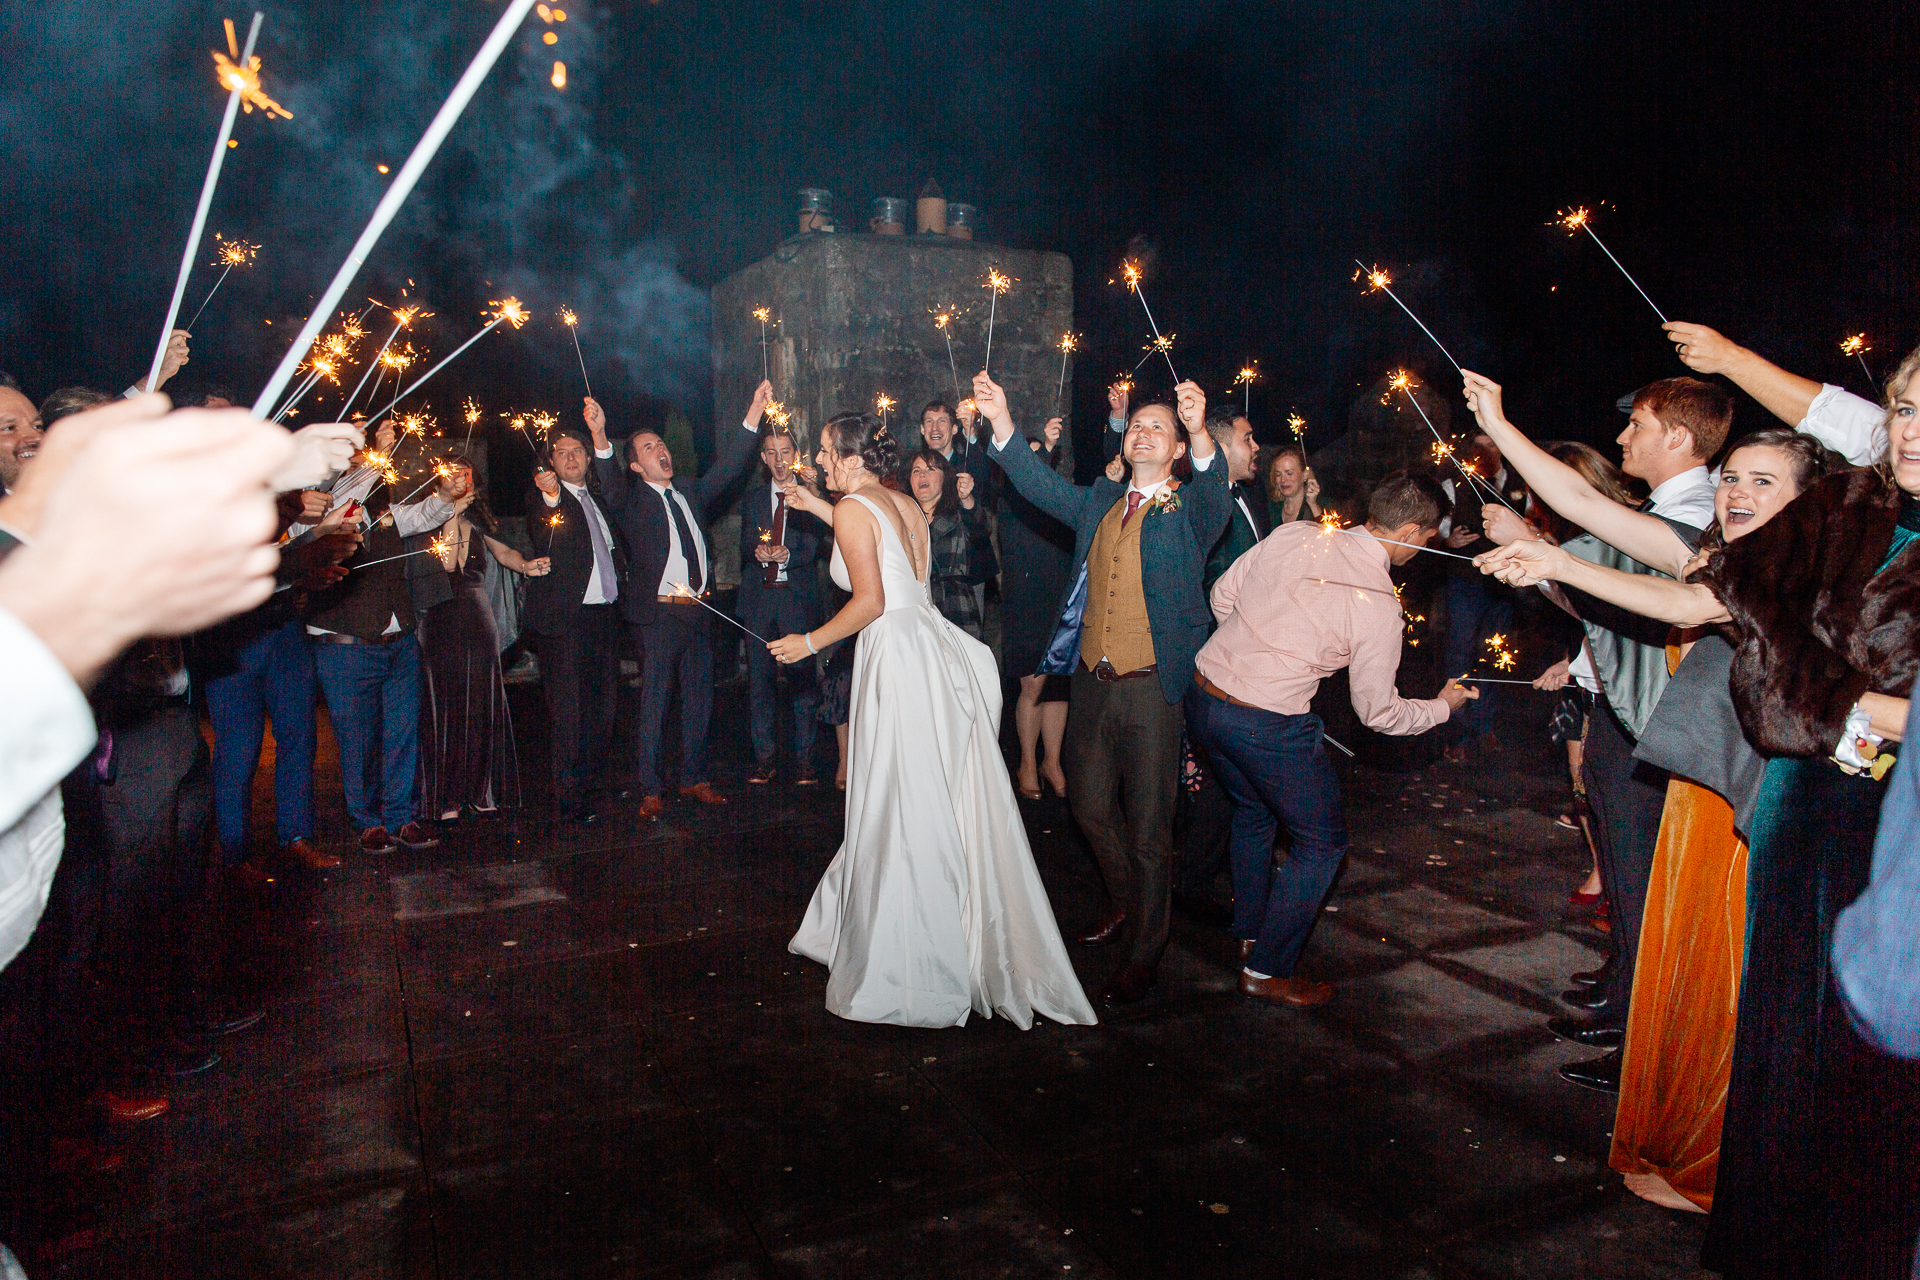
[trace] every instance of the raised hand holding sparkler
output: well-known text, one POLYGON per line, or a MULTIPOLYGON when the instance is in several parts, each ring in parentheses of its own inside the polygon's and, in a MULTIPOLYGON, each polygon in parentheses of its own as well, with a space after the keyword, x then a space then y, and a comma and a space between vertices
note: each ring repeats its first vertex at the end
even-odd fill
POLYGON ((1593 231, 1590 210, 1583 206, 1569 211, 1563 210, 1550 225, 1560 225, 1572 235, 1584 230, 1654 311, 1663 325, 1667 324, 1667 318, 1641 286, 1593 231))

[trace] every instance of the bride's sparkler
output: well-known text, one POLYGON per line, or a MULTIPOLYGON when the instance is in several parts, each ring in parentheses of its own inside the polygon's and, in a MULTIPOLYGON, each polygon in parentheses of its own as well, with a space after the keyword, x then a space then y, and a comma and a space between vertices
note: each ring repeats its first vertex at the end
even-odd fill
POLYGON ((1583 206, 1569 211, 1562 211, 1550 225, 1559 225, 1573 235, 1584 229, 1603 252, 1654 311, 1663 325, 1667 323, 1667 318, 1646 292, 1593 230, 1591 222, 1591 211, 1583 206))
POLYGON ((683 597, 700 605, 764 645, 771 643, 728 614, 707 603, 700 595, 693 592, 686 583, 670 583, 674 595, 683 597))
MULTIPOLYGON (((1162 338, 1141 286, 1144 272, 1137 261, 1129 259, 1122 264, 1122 273, 1127 289, 1139 299, 1154 336, 1156 346, 1161 343, 1162 338)), ((1167 338, 1164 346, 1157 347, 1166 359, 1170 374, 1177 387, 1179 380, 1170 359, 1171 338, 1167 338)))
POLYGON ((567 328, 571 336, 581 370, 587 395, 592 396, 590 383, 577 335, 578 316, 569 308, 563 307, 557 316, 567 328))
POLYGON ((990 268, 987 278, 982 287, 991 290, 990 315, 986 338, 986 352, 982 371, 990 371, 991 350, 998 296, 1005 293, 1010 289, 1011 279, 996 268, 990 268))
POLYGON ((492 321, 416 380, 377 413, 370 416, 375 419, 385 415, 401 400, 414 392, 481 338, 506 322, 518 330, 528 319, 527 309, 516 299, 510 298, 488 304, 495 308, 492 321))
POLYGON ((1389 273, 1377 266, 1369 268, 1355 259, 1357 270, 1354 279, 1366 278, 1368 292, 1385 292, 1434 344, 1455 368, 1457 372, 1461 372, 1461 367, 1444 346, 1424 323, 1394 292, 1391 287, 1392 282, 1389 273))

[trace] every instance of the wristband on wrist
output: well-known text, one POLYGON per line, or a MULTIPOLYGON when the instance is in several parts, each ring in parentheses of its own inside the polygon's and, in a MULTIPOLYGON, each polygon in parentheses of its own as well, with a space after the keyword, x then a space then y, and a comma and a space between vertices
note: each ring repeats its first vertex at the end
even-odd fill
POLYGON ((810 654, 817 654, 817 650, 812 642, 810 633, 803 633, 803 640, 810 654))

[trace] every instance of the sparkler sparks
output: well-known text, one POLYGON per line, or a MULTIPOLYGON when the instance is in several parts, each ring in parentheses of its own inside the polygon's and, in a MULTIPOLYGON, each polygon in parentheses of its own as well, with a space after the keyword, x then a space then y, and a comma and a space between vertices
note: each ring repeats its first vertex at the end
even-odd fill
POLYGON ((770 309, 764 306, 754 309, 751 314, 760 324, 760 344, 762 348, 763 360, 763 380, 770 381, 769 364, 767 340, 767 326, 771 316, 770 309))
POLYGON ((1878 384, 1864 358, 1865 354, 1873 349, 1868 343, 1864 331, 1847 337, 1840 344, 1840 349, 1843 355, 1852 356, 1857 359, 1870 384, 1878 388, 1878 384))
POLYGON ((547 519, 548 535, 548 551, 551 555, 556 530, 564 523, 563 513, 557 511, 547 519))
POLYGON ((577 333, 578 317, 570 308, 563 307, 558 314, 558 318, 568 329, 576 350, 576 355, 581 371, 587 395, 592 396, 591 387, 577 333))
POLYGON ((1070 356, 1077 348, 1079 336, 1069 330, 1063 333, 1058 345, 1062 354, 1061 365, 1056 388, 1056 396, 1054 405, 1056 416, 1060 411, 1060 403, 1064 390, 1064 381, 1070 356))
POLYGON ((1667 323, 1665 315, 1619 260, 1593 230, 1590 211, 1585 205, 1574 209, 1561 211, 1550 225, 1557 225, 1565 229, 1572 235, 1584 230, 1602 250, 1608 258, 1654 311, 1663 325, 1667 323))
POLYGON ((780 401, 771 399, 765 407, 764 416, 778 426, 786 426, 790 420, 792 411, 780 401))
MULTIPOLYGON (((1136 260, 1128 259, 1122 263, 1122 275, 1126 282, 1126 286, 1140 301, 1156 343, 1161 340, 1161 335, 1141 287, 1144 272, 1136 260)), ((1166 360, 1170 375, 1177 386, 1179 381, 1170 357, 1171 339, 1169 338, 1166 346, 1160 347, 1160 352, 1166 360)))
POLYGON ((1297 442, 1303 441, 1306 433, 1307 425, 1306 420, 1296 412, 1291 412, 1287 421, 1297 442))
POLYGON ((515 298, 510 297, 499 301, 489 301, 489 307, 494 308, 492 326, 503 322, 510 323, 516 330, 524 325, 529 317, 528 309, 515 298))
POLYGON ((987 277, 982 286, 991 291, 990 314, 986 340, 986 352, 982 371, 990 370, 992 340, 998 297, 1009 291, 1012 281, 996 267, 990 267, 987 277))
POLYGON ((876 396, 875 405, 876 411, 883 419, 884 424, 891 409, 895 406, 896 402, 893 398, 882 392, 876 396))
POLYGON ((1158 353, 1166 356, 1171 370, 1170 353, 1177 334, 1170 333, 1165 335, 1159 335, 1142 347, 1145 353, 1140 361, 1136 363, 1135 372, 1154 354, 1158 353))
POLYGON ((251 244, 242 240, 225 240, 221 233, 216 232, 217 249, 215 261, 212 265, 229 267, 251 265, 261 248, 259 244, 251 244))
POLYGON ((244 109, 250 114, 256 107, 269 116, 277 115, 286 119, 292 119, 291 112, 265 94, 260 87, 259 73, 262 65, 260 57, 256 55, 239 62, 218 51, 212 51, 217 77, 222 87, 239 95, 244 109))
POLYGON ((1517 663, 1517 653, 1505 635, 1496 633, 1487 637, 1484 643, 1488 651, 1486 658, 1497 671, 1512 671, 1517 663))
POLYGON ((392 409, 397 403, 413 393, 483 337, 505 322, 517 330, 528 320, 529 314, 525 306, 516 299, 509 297, 503 300, 489 302, 491 321, 481 329, 408 386, 373 417, 378 418, 392 409))
POLYGON ((1377 266, 1369 267, 1355 259, 1355 265, 1357 269, 1354 277, 1356 281, 1364 276, 1368 285, 1367 292, 1384 292, 1421 330, 1434 344, 1455 368, 1457 372, 1462 372, 1460 365, 1427 326, 1398 296, 1391 287, 1392 282, 1389 273, 1377 266))

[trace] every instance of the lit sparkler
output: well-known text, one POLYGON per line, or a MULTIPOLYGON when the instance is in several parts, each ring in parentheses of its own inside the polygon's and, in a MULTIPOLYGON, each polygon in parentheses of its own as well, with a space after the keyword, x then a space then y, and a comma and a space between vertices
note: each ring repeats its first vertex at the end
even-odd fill
POLYGON ((1593 230, 1590 210, 1584 206, 1568 211, 1562 211, 1550 225, 1559 225, 1574 235, 1584 229, 1609 259, 1655 312, 1663 325, 1667 323, 1665 316, 1646 292, 1593 230))
POLYGON ((1369 536, 1384 544, 1408 547, 1417 551, 1445 556, 1471 562, 1473 557, 1418 544, 1407 543, 1382 537, 1365 528, 1349 528, 1341 526, 1339 514, 1330 508, 1320 518, 1318 522, 1327 534, 1342 533, 1359 536, 1369 536))
POLYGON ((555 536, 555 532, 564 522, 564 514, 557 511, 547 519, 548 535, 548 551, 551 555, 555 536))
POLYGON ((1058 345, 1062 355, 1060 371, 1056 389, 1055 410, 1057 415, 1060 410, 1060 403, 1064 390, 1064 380, 1070 355, 1077 349, 1078 336, 1070 330, 1063 333, 1058 345))
POLYGON ((1143 347, 1144 355, 1134 368, 1135 372, 1157 352, 1167 357, 1170 369, 1170 351, 1177 335, 1170 333, 1155 338, 1143 347))
POLYGON ((1391 277, 1386 271, 1376 266, 1370 268, 1362 264, 1356 258, 1355 263, 1357 269, 1354 279, 1358 280, 1364 276, 1367 282, 1369 292, 1383 292, 1396 303, 1433 343, 1459 372, 1462 368, 1424 323, 1398 296, 1391 288, 1391 277))
POLYGON ((545 411, 537 411, 530 415, 535 434, 540 440, 545 441, 558 424, 558 418, 552 413, 545 411))
POLYGON ((1843 354, 1857 359, 1870 384, 1877 388, 1878 384, 1864 358, 1864 354, 1872 350, 1866 339, 1865 332, 1860 332, 1847 337, 1840 343, 1840 349, 1843 354))
POLYGON ((987 278, 982 287, 991 290, 990 315, 986 341, 986 355, 983 364, 983 371, 990 371, 991 349, 998 296, 1010 290, 1011 279, 996 268, 990 268, 987 278))
POLYGON ((960 399, 960 386, 952 346, 951 325, 953 318, 952 308, 938 310, 930 309, 936 329, 942 333, 949 358, 950 370, 955 398, 960 399))
POLYGON ((760 329, 760 343, 762 347, 763 363, 763 380, 770 381, 769 362, 767 339, 767 327, 770 317, 770 308, 760 307, 753 310, 752 314, 759 323, 760 329))
POLYGON ((887 425, 889 412, 895 405, 897 401, 882 391, 876 397, 875 404, 876 412, 882 417, 883 426, 887 425))
POLYGON ((771 643, 728 614, 707 603, 685 583, 670 583, 674 595, 683 597, 700 605, 763 644, 771 643))
POLYGON ((222 267, 221 273, 192 318, 184 327, 191 331, 234 266, 250 266, 261 246, 240 240, 226 241, 220 232, 216 231, 215 237, 218 244, 215 261, 211 265, 222 267))
POLYGON ((538 447, 526 429, 526 414, 502 413, 502 417, 508 421, 511 428, 520 432, 528 444, 530 449, 537 453, 538 447))
POLYGON ((1250 391, 1252 383, 1259 377, 1256 365, 1250 363, 1239 370, 1231 385, 1239 385, 1243 387, 1243 416, 1250 416, 1250 391))
POLYGON ((1403 369, 1396 372, 1388 381, 1388 391, 1382 398, 1382 404, 1389 403, 1392 391, 1400 391, 1414 407, 1434 438, 1432 457, 1436 463, 1444 459, 1452 463, 1476 494, 1489 495, 1516 515, 1520 515, 1493 484, 1479 476, 1475 464, 1458 457, 1452 444, 1441 435, 1414 393, 1412 376, 1403 369))
MULTIPOLYGON (((1162 338, 1141 286, 1144 272, 1135 260, 1126 260, 1122 266, 1122 274, 1126 282, 1126 287, 1138 297, 1157 344, 1162 338)), ((1158 348, 1166 359, 1169 371, 1177 387, 1179 380, 1170 359, 1171 339, 1166 346, 1158 348)))
POLYGON ((453 547, 445 536, 437 536, 431 540, 428 546, 417 550, 366 562, 353 566, 353 571, 396 560, 429 553, 442 557, 443 563, 453 547))
POLYGON ((765 417, 771 421, 777 426, 785 426, 789 423, 792 412, 784 403, 778 400, 770 400, 763 411, 765 417))
POLYGON ((571 336, 581 370, 587 395, 592 396, 590 383, 577 335, 578 316, 569 308, 563 307, 557 316, 567 328, 571 336))
POLYGON ((478 332, 417 379, 376 414, 372 415, 376 419, 386 414, 401 400, 414 392, 480 339, 504 323, 518 329, 527 321, 528 313, 524 305, 510 297, 500 301, 488 303, 493 309, 493 319, 478 332))
MULTIPOLYGON (((344 403, 340 411, 343 419, 357 400, 369 377, 379 370, 384 378, 385 366, 383 362, 385 356, 401 332, 417 320, 428 318, 434 314, 415 307, 388 308, 395 321, 395 325, 388 338, 370 362, 360 381, 344 403)), ((375 386, 376 393, 380 381, 376 377, 375 386)))
POLYGON ((1294 435, 1296 442, 1303 442, 1307 427, 1306 420, 1296 412, 1291 412, 1288 419, 1288 425, 1294 435))

